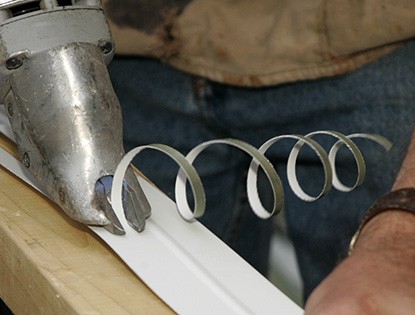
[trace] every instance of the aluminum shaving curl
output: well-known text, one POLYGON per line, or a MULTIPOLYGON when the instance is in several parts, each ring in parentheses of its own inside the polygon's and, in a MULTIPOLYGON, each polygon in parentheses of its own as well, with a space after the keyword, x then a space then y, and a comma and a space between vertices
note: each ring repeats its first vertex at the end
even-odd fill
POLYGON ((247 176, 247 197, 253 212, 262 219, 267 219, 281 211, 284 205, 284 193, 281 181, 275 169, 269 160, 264 155, 269 148, 277 142, 284 139, 292 139, 297 140, 290 153, 287 162, 287 178, 291 189, 300 199, 310 202, 317 200, 326 194, 333 187, 340 191, 347 192, 351 191, 363 183, 366 171, 365 161, 359 149, 351 139, 356 138, 368 139, 379 144, 387 151, 391 148, 392 144, 389 140, 379 135, 359 133, 353 134, 347 136, 335 131, 315 131, 304 136, 295 134, 277 136, 267 141, 258 149, 243 141, 235 139, 221 139, 204 142, 195 147, 185 156, 173 148, 162 144, 153 144, 140 146, 129 151, 124 157, 117 168, 114 177, 111 198, 113 207, 122 210, 122 183, 125 172, 132 159, 144 149, 151 149, 159 151, 169 156, 180 166, 175 185, 175 197, 178 212, 184 220, 191 222, 204 215, 206 199, 201 179, 192 164, 199 154, 208 147, 215 144, 225 144, 238 148, 252 157, 247 176), (305 144, 312 149, 319 159, 323 168, 325 179, 323 186, 319 194, 315 196, 311 196, 302 189, 298 181, 296 173, 297 158, 301 149, 305 144), (335 164, 337 153, 344 144, 356 160, 357 176, 354 185, 347 186, 341 182, 337 175, 335 164), (272 188, 273 194, 273 207, 271 211, 265 209, 258 194, 257 183, 258 167, 262 168, 272 188), (328 154, 319 143, 312 138, 321 134, 333 137, 338 140, 331 148, 328 154), (186 186, 188 180, 194 197, 194 206, 193 211, 189 206, 187 199, 186 186))

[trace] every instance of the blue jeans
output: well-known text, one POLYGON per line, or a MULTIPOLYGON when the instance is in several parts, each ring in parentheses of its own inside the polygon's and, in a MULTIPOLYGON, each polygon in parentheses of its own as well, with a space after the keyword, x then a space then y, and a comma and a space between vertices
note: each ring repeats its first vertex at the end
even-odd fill
MULTIPOLYGON (((125 144, 127 150, 141 144, 154 143, 168 144, 185 153, 201 142, 215 138, 234 137, 258 146, 273 136, 292 133, 304 134, 317 130, 335 130, 345 134, 361 132, 382 134, 395 144, 387 154, 380 146, 368 141, 356 141, 366 159, 367 175, 363 185, 351 193, 344 193, 333 190, 317 202, 309 203, 298 199, 285 184, 285 209, 289 233, 295 247, 304 283, 306 297, 346 254, 349 241, 369 205, 378 197, 390 189, 404 156, 414 127, 415 107, 415 42, 410 42, 390 55, 351 73, 340 76, 255 89, 230 86, 216 83, 178 71, 157 61, 143 58, 117 58, 110 64, 110 73, 123 109, 125 144)), ((251 211, 247 203, 244 182, 249 160, 243 153, 226 146, 218 145, 196 159, 196 167, 202 177, 207 196, 207 211, 201 221, 262 273, 266 273, 272 222, 258 219, 251 211)), ((173 196, 177 166, 159 153, 148 151, 139 156, 134 163, 168 195, 173 196)), ((305 150, 299 158, 297 169, 301 183, 307 191, 314 192, 321 185, 322 171, 317 157, 305 150)), ((273 147, 266 155, 279 170, 282 177, 288 151, 294 143, 287 141, 273 147)), ((340 176, 346 182, 352 182, 356 172, 353 158, 345 152, 339 156, 337 167, 340 176)), ((322 136, 315 139, 326 147, 333 143, 332 139, 322 136)))

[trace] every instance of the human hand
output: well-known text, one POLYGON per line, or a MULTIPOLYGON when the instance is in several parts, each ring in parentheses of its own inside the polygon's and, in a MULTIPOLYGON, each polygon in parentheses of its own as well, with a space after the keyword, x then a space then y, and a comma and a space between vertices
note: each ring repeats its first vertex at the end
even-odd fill
POLYGON ((415 214, 399 211, 387 211, 373 218, 362 231, 352 255, 344 260, 315 290, 310 297, 305 308, 305 315, 329 315, 333 314, 340 315, 411 315, 415 313, 415 214))

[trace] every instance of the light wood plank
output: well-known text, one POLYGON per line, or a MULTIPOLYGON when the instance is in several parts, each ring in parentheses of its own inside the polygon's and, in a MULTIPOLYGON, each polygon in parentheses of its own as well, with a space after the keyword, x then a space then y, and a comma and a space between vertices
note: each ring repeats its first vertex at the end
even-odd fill
MULTIPOLYGON (((86 227, 71 220, 54 204, 16 177, 0 167, 0 296, 15 314, 173 314, 174 312, 146 287, 118 257, 115 253, 86 227)), ((0 145, 5 145, 0 138, 0 145)))

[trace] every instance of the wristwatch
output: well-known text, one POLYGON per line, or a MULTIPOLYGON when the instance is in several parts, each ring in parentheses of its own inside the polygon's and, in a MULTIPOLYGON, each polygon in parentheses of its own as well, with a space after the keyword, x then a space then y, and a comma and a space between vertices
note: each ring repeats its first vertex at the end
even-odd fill
POLYGON ((369 208, 357 231, 353 236, 349 245, 349 249, 348 254, 350 255, 354 248, 358 238, 362 230, 367 223, 375 216, 385 211, 394 210, 398 210, 411 212, 415 214, 415 188, 405 188, 390 192, 376 200, 374 204, 369 208))

